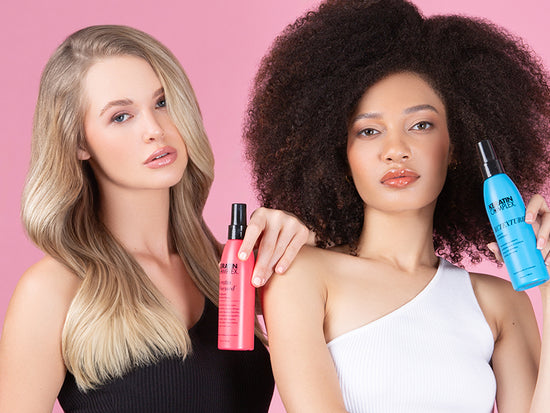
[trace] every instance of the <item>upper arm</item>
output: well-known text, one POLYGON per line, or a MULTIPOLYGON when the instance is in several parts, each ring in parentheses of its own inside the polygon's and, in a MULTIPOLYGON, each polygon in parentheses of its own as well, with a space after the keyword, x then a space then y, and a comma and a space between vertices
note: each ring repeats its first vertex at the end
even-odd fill
POLYGON ((509 283, 503 280, 492 277, 486 277, 484 284, 482 281, 480 304, 486 315, 494 320, 497 332, 492 360, 493 368, 497 383, 497 406, 500 413, 508 413, 527 412, 531 403, 536 383, 540 353, 540 335, 530 299, 524 292, 515 292, 509 283))
POLYGON ((315 274, 314 254, 304 248, 285 276, 277 277, 270 280, 264 292, 264 316, 267 328, 269 345, 274 374, 280 395, 288 412, 345 412, 345 409, 335 369, 329 352, 326 345, 323 329, 326 294, 320 274, 315 274))
POLYGON ((60 264, 49 258, 45 258, 23 274, 13 294, 5 317, 0 346, 0 412, 51 412, 66 372, 61 353, 61 335, 66 314, 79 284, 75 276, 71 274, 60 264))

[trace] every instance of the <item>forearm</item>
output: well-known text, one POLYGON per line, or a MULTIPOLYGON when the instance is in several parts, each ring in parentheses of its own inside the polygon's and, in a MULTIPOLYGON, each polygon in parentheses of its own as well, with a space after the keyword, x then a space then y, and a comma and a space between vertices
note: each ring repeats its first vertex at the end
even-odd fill
POLYGON ((550 408, 550 292, 548 287, 541 289, 541 291, 543 313, 542 334, 542 340, 538 376, 530 410, 530 413, 541 413, 548 412, 550 408))

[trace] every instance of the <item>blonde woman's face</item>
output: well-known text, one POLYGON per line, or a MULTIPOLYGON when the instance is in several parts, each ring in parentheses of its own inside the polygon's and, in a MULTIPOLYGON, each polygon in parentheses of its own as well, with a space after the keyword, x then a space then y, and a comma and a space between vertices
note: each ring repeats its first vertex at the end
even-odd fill
POLYGON ((93 65, 89 70, 85 79, 85 91, 88 105, 85 115, 84 125, 86 137, 86 147, 79 149, 79 158, 83 160, 88 159, 101 189, 111 187, 128 190, 169 188, 179 182, 183 175, 188 161, 186 146, 167 111, 164 91, 159 80, 150 65, 143 59, 132 56, 118 56, 103 59, 93 65))
POLYGON ((366 91, 359 103, 348 129, 347 156, 355 185, 367 208, 372 208, 394 212, 428 207, 433 208, 445 182, 450 153, 450 142, 446 118, 446 111, 443 102, 429 84, 416 74, 407 72, 390 75, 375 84, 366 91))

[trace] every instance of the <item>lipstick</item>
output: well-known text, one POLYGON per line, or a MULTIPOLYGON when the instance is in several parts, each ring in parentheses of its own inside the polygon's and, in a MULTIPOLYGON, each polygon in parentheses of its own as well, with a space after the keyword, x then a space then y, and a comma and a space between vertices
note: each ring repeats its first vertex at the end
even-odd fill
POLYGON ((173 148, 169 146, 166 146, 155 151, 150 155, 144 163, 144 165, 148 167, 153 169, 157 169, 173 163, 177 158, 177 151, 173 148))
POLYGON ((411 170, 405 169, 392 169, 387 172, 382 178, 380 182, 384 185, 391 187, 398 188, 402 188, 407 186, 416 181, 419 177, 418 173, 411 170))

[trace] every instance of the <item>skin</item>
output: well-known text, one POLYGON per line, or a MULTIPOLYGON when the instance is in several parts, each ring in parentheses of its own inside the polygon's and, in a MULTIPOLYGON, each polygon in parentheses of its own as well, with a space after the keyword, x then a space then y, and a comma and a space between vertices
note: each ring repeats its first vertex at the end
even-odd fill
MULTIPOLYGON (((438 263, 433 247, 433 215, 437 198, 442 188, 452 151, 447 130, 445 108, 437 93, 418 74, 400 73, 386 77, 367 90, 360 101, 349 125, 347 154, 352 177, 359 193, 365 203, 365 218, 356 256, 345 254, 346 248, 327 250, 304 247, 287 273, 289 277, 275 277, 265 288, 264 311, 275 378, 283 401, 288 412, 346 412, 337 375, 326 343, 345 333, 370 323, 396 310, 419 294, 435 275, 438 263), (388 182, 386 173, 392 171, 412 170, 410 178, 388 182)), ((494 337, 495 346, 492 362, 497 382, 497 403, 499 412, 542 412, 549 401, 542 390, 548 383, 547 349, 549 340, 544 341, 541 367, 537 384, 538 363, 541 352, 540 337, 531 304, 526 294, 514 291, 508 281, 488 275, 473 273, 470 276, 476 297, 494 337)), ((550 219, 547 205, 540 196, 535 196, 527 207, 529 220, 536 225, 540 245, 547 244, 550 219)), ((542 287, 543 303, 548 301, 546 287, 542 287)), ((544 257, 548 255, 548 248, 543 248, 544 257)), ((548 307, 544 303, 545 321, 548 307)))
MULTIPOLYGON (((171 302, 184 325, 189 329, 199 318, 203 311, 205 298, 191 280, 169 240, 169 188, 181 179, 188 161, 185 144, 168 115, 160 82, 149 65, 143 60, 128 55, 103 59, 91 67, 84 80, 87 105, 85 118, 86 148, 80 148, 75 156, 89 161, 96 176, 101 197, 101 217, 110 231, 135 258, 162 294, 171 302), (161 168, 152 169, 143 164, 153 152, 168 145, 178 153, 175 161, 161 168)), ((66 314, 80 285, 80 279, 53 258, 46 256, 23 274, 10 301, 0 342, 0 412, 51 412, 66 373, 61 350, 61 335, 66 314)), ((241 252, 244 260, 259 242, 258 265, 254 274, 261 286, 275 269, 284 272, 310 234, 296 218, 283 212, 261 208, 252 215, 241 252)))

